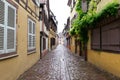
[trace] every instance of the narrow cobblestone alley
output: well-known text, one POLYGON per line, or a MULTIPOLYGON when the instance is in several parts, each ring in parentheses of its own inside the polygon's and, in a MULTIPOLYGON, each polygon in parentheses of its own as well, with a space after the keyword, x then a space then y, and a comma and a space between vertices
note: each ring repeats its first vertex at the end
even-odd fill
POLYGON ((58 45, 56 49, 51 52, 48 53, 44 58, 39 60, 38 63, 37 63, 31 68, 22 75, 20 76, 18 80, 114 80, 112 79, 111 79, 107 76, 103 75, 102 72, 96 69, 88 63, 86 62, 81 58, 75 55, 71 54, 69 50, 62 45, 58 45))

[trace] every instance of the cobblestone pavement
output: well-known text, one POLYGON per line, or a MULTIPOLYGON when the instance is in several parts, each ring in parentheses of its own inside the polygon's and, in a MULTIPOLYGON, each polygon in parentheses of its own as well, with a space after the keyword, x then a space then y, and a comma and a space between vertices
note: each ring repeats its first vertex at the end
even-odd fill
POLYGON ((56 49, 50 52, 42 59, 41 59, 31 68, 19 77, 18 80, 117 80, 115 79, 110 79, 110 77, 105 75, 103 75, 103 73, 92 66, 88 63, 83 60, 82 58, 70 53, 70 52, 67 48, 62 45, 58 45, 56 49))

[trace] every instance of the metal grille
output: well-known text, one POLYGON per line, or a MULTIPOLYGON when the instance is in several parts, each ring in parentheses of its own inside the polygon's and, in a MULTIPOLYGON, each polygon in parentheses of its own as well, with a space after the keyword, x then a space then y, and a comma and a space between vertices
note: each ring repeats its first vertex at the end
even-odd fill
POLYGON ((16 27, 14 26, 15 22, 15 10, 12 8, 8 6, 8 26, 12 27, 16 27))
POLYGON ((0 27, 0 50, 3 50, 4 40, 4 28, 2 27, 0 27))
POLYGON ((14 30, 10 29, 7 29, 7 49, 14 49, 14 38, 15 40, 14 35, 15 35, 14 30))
POLYGON ((4 13, 5 8, 4 3, 0 0, 0 24, 4 24, 4 17, 5 11, 4 13))

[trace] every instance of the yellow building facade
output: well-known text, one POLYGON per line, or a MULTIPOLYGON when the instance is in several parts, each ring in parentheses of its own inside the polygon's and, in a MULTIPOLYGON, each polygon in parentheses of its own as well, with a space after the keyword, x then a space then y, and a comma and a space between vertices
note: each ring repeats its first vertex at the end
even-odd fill
MULTIPOLYGON (((89 34, 88 49, 88 62, 89 62, 97 66, 97 67, 102 69, 110 73, 112 73, 112 74, 117 76, 120 77, 120 67, 119 69, 120 65, 120 56, 119 52, 109 51, 105 51, 93 50, 91 46, 92 46, 92 35, 91 37, 92 32, 93 31, 89 30, 89 34)), ((113 1, 114 0, 106 0, 108 1, 104 0, 101 0, 98 5, 97 8, 97 12, 101 10, 106 4, 113 1)), ((119 25, 120 21, 120 18, 118 18, 118 19, 113 21, 110 23, 106 25, 105 26, 109 25, 107 26, 109 27, 119 25)), ((115 40, 114 36, 111 35, 111 36, 114 40, 113 41, 115 40)), ((114 34, 116 32, 115 30, 114 34)), ((114 49, 114 48, 115 47, 111 48, 114 49)), ((102 27, 104 27, 103 25, 102 27)))
MULTIPOLYGON (((71 9, 70 16, 70 29, 72 27, 72 23, 75 18, 76 18, 77 14, 75 9, 75 5, 77 2, 77 0, 68 0, 68 5, 71 9)), ((70 46, 69 47, 72 52, 72 53, 76 53, 75 46, 75 42, 76 38, 73 36, 71 36, 70 41, 70 46)), ((76 46, 76 48, 77 48, 77 47, 76 46)))
MULTIPOLYGON (((4 15, 9 15, 11 16, 7 18, 9 19, 4 18, 6 22, 7 21, 11 23, 7 25, 14 25, 14 29, 13 28, 7 27, 11 29, 11 32, 8 32, 10 33, 6 35, 12 34, 12 32, 12 28, 14 31, 13 35, 15 35, 16 36, 9 35, 12 37, 7 36, 7 43, 10 39, 10 42, 8 43, 6 44, 4 44, 4 46, 3 51, 5 52, 0 52, 0 80, 15 80, 23 73, 27 70, 39 60, 40 56, 40 39, 39 41, 40 34, 40 30, 39 15, 39 7, 37 5, 36 6, 32 0, 2 0, 4 1, 0 1, 0 14, 3 7, 4 9, 5 9, 3 13, 4 13, 8 12, 9 13, 4 15), (11 50, 13 49, 7 51, 8 47, 8 44, 9 44, 10 47, 14 44, 14 50, 11 50), (14 37, 14 42, 11 41, 13 40, 12 38, 14 37), (7 7, 6 10, 4 7, 7 7), (11 21, 14 20, 14 22, 11 21), (32 42, 31 40, 32 38, 32 42), (7 45, 7 48, 6 47, 7 45)), ((7 26, 6 24, 1 24, 0 22, 0 26, 1 25, 5 26, 5 30, 7 26)), ((3 40, 6 41, 6 39, 3 40)), ((1 17, 0 19, 2 19, 1 17)), ((0 34, 2 34, 1 32, 0 34)))

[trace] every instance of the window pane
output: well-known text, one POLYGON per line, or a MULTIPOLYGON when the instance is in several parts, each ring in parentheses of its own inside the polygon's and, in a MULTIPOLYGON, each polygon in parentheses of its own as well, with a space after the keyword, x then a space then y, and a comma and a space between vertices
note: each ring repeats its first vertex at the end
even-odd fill
POLYGON ((35 23, 33 23, 33 34, 35 34, 35 23))
POLYGON ((32 22, 30 20, 28 26, 29 24, 29 33, 32 33, 32 22))
POLYGON ((4 3, 0 0, 0 24, 4 24, 4 12, 5 14, 4 9, 5 11, 4 3))
POLYGON ((8 6, 8 26, 11 27, 16 27, 14 26, 15 24, 15 10, 12 8, 8 6))
POLYGON ((35 47, 35 36, 33 36, 33 47, 35 47))
POLYGON ((15 32, 14 34, 14 30, 10 29, 7 29, 7 49, 14 49, 14 38, 15 40, 14 36, 15 32))
POLYGON ((4 28, 0 26, 0 50, 3 50, 4 40, 4 28))
POLYGON ((29 45, 27 46, 32 47, 32 44, 31 46, 32 42, 32 37, 33 36, 29 35, 29 45))

